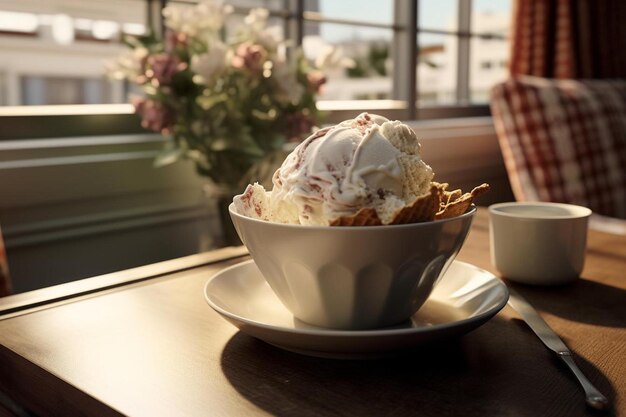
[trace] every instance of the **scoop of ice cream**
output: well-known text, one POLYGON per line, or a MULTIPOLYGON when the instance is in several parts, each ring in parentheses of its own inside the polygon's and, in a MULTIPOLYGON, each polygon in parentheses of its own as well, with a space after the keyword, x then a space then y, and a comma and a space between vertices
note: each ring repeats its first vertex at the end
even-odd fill
POLYGON ((419 143, 414 131, 402 123, 363 113, 356 118, 318 131, 303 142, 289 155, 273 176, 273 190, 267 195, 260 185, 249 186, 244 194, 235 198, 235 204, 239 213, 253 217, 285 223, 312 225, 327 225, 339 217, 352 215, 362 208, 367 207, 375 209, 382 223, 389 224, 396 212, 416 198, 429 192, 433 174, 432 169, 421 160, 419 143))

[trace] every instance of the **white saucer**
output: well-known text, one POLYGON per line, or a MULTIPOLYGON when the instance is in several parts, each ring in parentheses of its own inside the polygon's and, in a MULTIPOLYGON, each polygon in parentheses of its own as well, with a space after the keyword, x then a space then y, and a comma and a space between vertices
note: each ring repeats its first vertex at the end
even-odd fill
POLYGON ((250 260, 222 270, 211 278, 205 286, 205 298, 212 308, 243 332, 283 349, 313 356, 344 358, 364 358, 382 356, 401 350, 409 349, 426 343, 461 335, 474 329, 486 322, 504 307, 508 299, 508 291, 506 285, 492 274, 467 263, 454 261, 427 301, 411 319, 397 326, 373 330, 356 331, 334 330, 309 325, 294 318, 279 300, 266 282, 254 262, 250 260))

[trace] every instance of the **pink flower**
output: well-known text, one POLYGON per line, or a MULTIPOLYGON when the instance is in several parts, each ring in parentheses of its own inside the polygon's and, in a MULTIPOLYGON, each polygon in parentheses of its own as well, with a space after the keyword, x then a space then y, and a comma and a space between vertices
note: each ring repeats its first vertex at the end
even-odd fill
POLYGON ((178 73, 186 68, 186 64, 180 61, 178 57, 163 53, 152 55, 148 58, 147 62, 149 70, 146 73, 149 78, 158 81, 159 85, 166 85, 171 84, 173 77, 178 73))
POLYGON ((317 94, 320 93, 322 87, 327 81, 327 79, 323 72, 318 70, 313 70, 307 74, 307 78, 309 85, 310 90, 317 94))
POLYGON ((173 111, 162 103, 149 99, 138 97, 134 97, 131 102, 135 108, 136 113, 140 114, 142 119, 141 124, 143 128, 152 130, 164 134, 168 134, 175 121, 173 111))
POLYGON ((239 69, 246 69, 251 72, 260 72, 262 69, 267 56, 267 52, 263 46, 248 42, 244 42, 238 46, 231 62, 232 66, 239 69))
POLYGON ((188 45, 188 38, 189 38, 188 34, 182 32, 178 32, 171 30, 167 30, 165 37, 165 47, 166 51, 174 51, 177 47, 186 48, 188 45))
POLYGON ((314 120, 308 115, 303 112, 299 112, 288 116, 286 120, 286 132, 287 140, 291 142, 297 142, 302 140, 304 136, 309 134, 314 126, 314 120))

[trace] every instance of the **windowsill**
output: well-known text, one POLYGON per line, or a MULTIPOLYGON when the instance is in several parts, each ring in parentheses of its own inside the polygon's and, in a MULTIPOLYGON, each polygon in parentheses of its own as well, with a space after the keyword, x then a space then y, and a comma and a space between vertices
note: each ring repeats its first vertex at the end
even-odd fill
MULTIPOLYGON (((80 136, 89 137, 113 135, 143 134, 150 133, 141 127, 132 105, 128 104, 95 104, 88 105, 13 106, 0 107, 0 119, 5 127, 0 133, 0 141, 25 140, 76 137, 80 136)), ((489 108, 485 105, 481 106, 446 106, 423 108, 417 108, 419 118, 406 118, 406 102, 398 100, 362 100, 360 101, 319 101, 318 106, 324 115, 323 125, 331 125, 354 117, 359 113, 366 111, 384 116, 392 120, 402 120, 412 125, 417 123, 442 137, 452 134, 464 134, 463 129, 490 120, 489 108)))
POLYGON ((95 115, 130 114, 135 113, 132 104, 84 104, 82 105, 52 105, 30 106, 10 106, 0 107, 0 117, 45 116, 64 116, 87 115, 95 115))
MULTIPOLYGON (((101 115, 128 114, 135 113, 132 104, 122 103, 124 104, 99 104, 65 105, 17 106, 0 106, 0 117, 49 116, 101 115)), ((407 101, 399 100, 318 100, 318 109, 323 112, 342 114, 353 114, 364 111, 385 114, 402 114, 406 116, 407 101)), ((446 105, 418 108, 418 114, 435 114, 440 116, 436 118, 447 118, 454 114, 464 111, 471 113, 477 109, 486 109, 486 104, 464 106, 458 105, 446 105)), ((407 117, 397 117, 398 119, 407 120, 407 117)))

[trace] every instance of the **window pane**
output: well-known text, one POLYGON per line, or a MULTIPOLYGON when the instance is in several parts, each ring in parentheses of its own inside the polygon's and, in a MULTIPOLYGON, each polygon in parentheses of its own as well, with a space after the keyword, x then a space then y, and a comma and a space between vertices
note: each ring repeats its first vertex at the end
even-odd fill
POLYGON ((335 0, 305 0, 304 7, 305 11, 319 12, 324 17, 345 19, 386 24, 393 24, 393 0, 343 0, 339 1, 335 0))
POLYGON ((124 83, 107 79, 105 75, 104 62, 113 59, 128 49, 120 43, 120 34, 140 35, 146 32, 147 8, 144 0, 108 0, 104 2, 81 2, 80 7, 60 8, 58 2, 37 1, 21 2, 3 2, 0 14, 0 105, 63 104, 121 103, 127 101, 124 83))
MULTIPOLYGON (((247 9, 250 8, 264 8, 275 11, 278 10, 284 10, 285 6, 285 0, 223 0, 223 4, 231 5, 237 8, 247 9)), ((196 5, 196 4, 202 0, 190 2, 189 0, 184 0, 180 1, 176 0, 168 0, 167 3, 168 6, 175 5, 178 7, 186 7, 184 6, 192 7, 196 5)))
POLYGON ((391 98, 392 86, 392 30, 326 23, 306 22, 303 45, 306 56, 313 61, 319 54, 330 46, 336 47, 344 59, 350 60, 355 64, 348 68, 339 66, 326 70, 328 81, 324 86, 319 99, 326 100, 387 99, 391 98))
POLYGON ((230 4, 236 7, 249 8, 256 8, 260 7, 272 10, 282 10, 285 6, 285 0, 227 0, 223 3, 230 4))
POLYGON ((474 33, 484 33, 491 34, 502 37, 507 37, 508 35, 511 22, 511 0, 473 0, 472 5, 471 30, 474 33))
POLYGON ((458 27, 458 0, 419 0, 418 3, 419 8, 418 13, 418 27, 420 30, 427 29, 450 31, 456 31, 458 27))
POLYGON ((457 37, 450 35, 418 34, 418 53, 417 80, 418 106, 425 106, 454 104, 456 100, 456 88, 458 64, 457 54, 458 44, 457 37))
POLYGON ((508 74, 508 67, 509 43, 506 41, 491 39, 484 39, 473 37, 470 42, 470 100, 475 103, 487 103, 489 91, 494 84, 507 78, 508 74))
MULTIPOLYGON (((279 10, 283 8, 284 4, 284 0, 226 0, 222 3, 236 7, 232 12, 227 15, 224 27, 225 31, 223 34, 227 39, 231 39, 244 24, 244 18, 250 13, 248 9, 259 8, 264 8, 270 10, 279 10)), ((284 38, 284 31, 285 21, 283 18, 275 16, 268 16, 267 23, 267 27, 276 27, 276 34, 284 38)), ((174 1, 171 0, 167 2, 168 7, 174 5, 179 8, 183 9, 196 7, 197 3, 174 1)))
POLYGON ((65 104, 94 104, 107 103, 111 102, 111 89, 106 80, 88 77, 84 78, 72 77, 58 77, 22 76, 21 80, 22 98, 21 103, 24 105, 42 105, 65 104))
POLYGON ((494 84, 505 79, 508 75, 508 59, 510 51, 509 35, 511 20, 511 2, 507 0, 474 0, 472 14, 472 32, 490 35, 494 36, 490 38, 478 36, 472 37, 470 43, 470 100, 474 103, 487 103, 489 91, 494 84))
MULTIPOLYGON (((225 26, 224 25, 226 39, 233 39, 239 29, 245 24, 244 21, 247 14, 237 13, 233 13, 227 16, 225 26)), ((267 27, 272 29, 273 33, 283 39, 285 35, 284 31, 285 27, 285 21, 283 18, 274 16, 269 16, 267 20, 267 27)))

